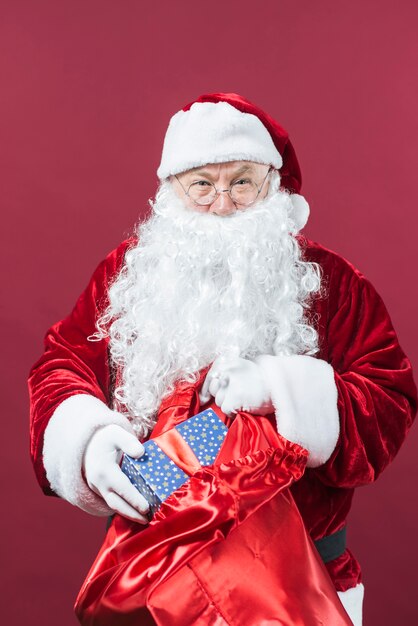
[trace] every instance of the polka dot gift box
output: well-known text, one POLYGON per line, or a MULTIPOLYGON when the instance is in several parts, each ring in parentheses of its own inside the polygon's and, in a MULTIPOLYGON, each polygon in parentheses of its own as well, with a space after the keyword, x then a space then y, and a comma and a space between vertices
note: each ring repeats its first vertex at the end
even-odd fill
POLYGON ((153 514, 167 497, 188 480, 189 475, 198 470, 200 466, 208 466, 213 464, 226 435, 228 429, 212 409, 207 409, 165 433, 144 443, 145 453, 138 460, 124 454, 121 469, 150 504, 150 513, 153 514))

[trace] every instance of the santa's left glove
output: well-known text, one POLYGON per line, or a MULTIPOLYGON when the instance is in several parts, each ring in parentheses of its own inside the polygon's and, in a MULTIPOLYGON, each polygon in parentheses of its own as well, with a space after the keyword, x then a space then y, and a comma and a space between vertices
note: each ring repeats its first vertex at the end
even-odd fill
POLYGON ((264 415, 274 411, 270 391, 261 368, 257 363, 237 356, 220 356, 213 363, 207 374, 199 395, 202 404, 208 402, 213 395, 216 403, 226 415, 232 415, 241 410, 255 414, 264 415))
POLYGON ((325 464, 335 450, 339 438, 340 426, 338 408, 338 394, 332 366, 323 360, 305 355, 278 356, 274 355, 259 355, 254 362, 237 356, 229 357, 219 357, 215 360, 206 377, 200 393, 200 402, 207 403, 212 395, 217 405, 228 415, 241 410, 264 415, 274 411, 276 416, 277 432, 287 439, 304 447, 309 453, 307 467, 314 468, 325 464))
POLYGON ((138 459, 144 452, 143 446, 137 439, 128 418, 112 410, 98 398, 85 394, 77 394, 66 399, 58 406, 49 421, 44 436, 43 459, 46 475, 53 491, 58 495, 87 512, 94 515, 106 516, 116 512, 140 523, 146 523, 145 515, 148 509, 148 504, 122 472, 119 463, 123 451, 138 459))

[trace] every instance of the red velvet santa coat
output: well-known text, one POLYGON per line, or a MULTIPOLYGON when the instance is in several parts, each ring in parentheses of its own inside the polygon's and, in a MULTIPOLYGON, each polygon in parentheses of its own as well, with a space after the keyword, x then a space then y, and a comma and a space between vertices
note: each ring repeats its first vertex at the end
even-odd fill
MULTIPOLYGON (((320 352, 315 356, 332 365, 338 394, 338 410, 340 422, 340 435, 334 452, 325 464, 315 469, 307 469, 302 478, 292 485, 291 490, 307 529, 314 541, 344 528, 355 487, 374 481, 395 455, 403 441, 415 415, 417 400, 410 364, 400 346, 383 302, 367 279, 348 262, 336 254, 302 237, 298 237, 306 261, 316 262, 321 266, 326 294, 315 299, 311 308, 312 318, 319 333, 320 352)), ((30 378, 31 404, 31 452, 38 480, 46 494, 53 494, 46 476, 42 457, 44 432, 52 415, 59 404, 74 394, 90 394, 111 406, 114 372, 110 371, 106 341, 90 342, 85 339, 95 332, 95 322, 107 301, 107 288, 120 269, 129 242, 125 242, 100 264, 71 314, 48 331, 45 341, 46 352, 33 368, 30 378)), ((355 586, 361 579, 359 564, 347 549, 342 556, 326 565, 337 590, 343 591, 355 586)))

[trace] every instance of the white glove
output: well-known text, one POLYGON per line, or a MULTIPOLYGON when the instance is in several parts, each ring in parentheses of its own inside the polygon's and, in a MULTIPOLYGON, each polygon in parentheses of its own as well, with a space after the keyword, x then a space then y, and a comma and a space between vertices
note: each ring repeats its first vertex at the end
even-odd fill
POLYGON ((227 416, 233 414, 240 410, 246 411, 254 414, 265 415, 274 411, 270 395, 270 391, 261 368, 257 363, 237 356, 227 357, 220 356, 215 360, 207 374, 199 396, 202 403, 208 402, 211 396, 215 397, 215 402, 227 416))
POLYGON ((134 458, 141 457, 144 452, 144 448, 134 435, 128 432, 119 425, 111 424, 101 428, 93 434, 86 448, 83 461, 83 468, 86 481, 91 490, 103 498, 109 507, 121 515, 141 524, 147 524, 148 520, 145 515, 149 509, 149 505, 145 498, 141 495, 120 468, 119 463, 123 452, 134 458))

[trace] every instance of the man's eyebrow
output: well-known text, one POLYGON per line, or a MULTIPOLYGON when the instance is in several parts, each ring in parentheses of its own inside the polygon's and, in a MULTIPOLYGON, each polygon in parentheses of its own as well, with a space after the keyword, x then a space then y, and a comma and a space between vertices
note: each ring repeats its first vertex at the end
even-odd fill
POLYGON ((253 171, 253 166, 251 165, 247 165, 240 168, 240 169, 235 172, 233 177, 236 177, 248 171, 253 171))
MULTIPOLYGON (((250 170, 250 171, 254 169, 252 165, 245 165, 240 168, 235 172, 233 173, 232 178, 234 178, 250 170)), ((203 169, 197 169, 192 172, 191 171, 191 175, 198 175, 205 176, 211 178, 211 173, 203 169)))

